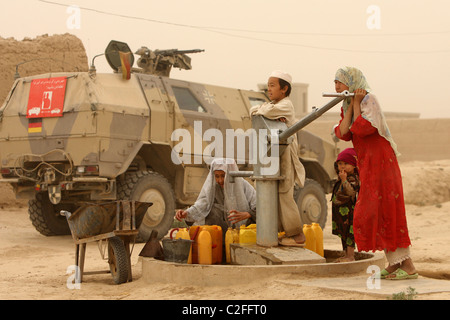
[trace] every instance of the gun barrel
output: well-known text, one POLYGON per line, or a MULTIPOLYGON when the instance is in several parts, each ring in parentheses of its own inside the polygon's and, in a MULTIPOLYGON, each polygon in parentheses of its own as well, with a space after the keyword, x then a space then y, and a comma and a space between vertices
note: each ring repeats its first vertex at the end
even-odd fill
POLYGON ((179 53, 185 53, 183 54, 198 53, 203 52, 206 50, 202 49, 194 49, 190 50, 181 50, 176 52, 179 53))
POLYGON ((155 50, 154 53, 158 55, 168 55, 183 54, 187 54, 203 52, 205 51, 204 49, 200 49, 184 50, 172 49, 168 49, 166 50, 155 50))

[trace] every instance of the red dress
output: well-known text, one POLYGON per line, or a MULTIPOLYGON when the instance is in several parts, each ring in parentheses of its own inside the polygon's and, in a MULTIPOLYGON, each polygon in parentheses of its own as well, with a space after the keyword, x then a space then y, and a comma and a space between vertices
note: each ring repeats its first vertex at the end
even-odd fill
MULTIPOLYGON (((354 211, 353 227, 355 240, 359 251, 381 250, 394 251, 398 248, 406 248, 411 244, 408 232, 405 210, 401 173, 396 156, 388 140, 381 136, 373 125, 360 115, 352 125, 349 133, 341 137, 339 126, 335 130, 336 136, 343 140, 348 141, 352 140, 354 148, 357 154, 357 163, 360 176, 360 189, 354 211)), ((341 123, 343 116, 341 112, 341 123)))

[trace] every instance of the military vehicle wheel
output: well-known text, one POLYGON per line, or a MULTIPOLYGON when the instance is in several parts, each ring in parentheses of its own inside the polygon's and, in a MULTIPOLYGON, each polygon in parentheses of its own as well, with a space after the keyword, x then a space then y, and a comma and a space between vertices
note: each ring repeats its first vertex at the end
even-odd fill
POLYGON ((159 240, 166 235, 173 222, 175 211, 175 199, 173 190, 169 182, 160 174, 150 171, 139 171, 126 174, 125 181, 118 183, 118 197, 121 199, 128 199, 146 202, 152 202, 153 204, 147 211, 141 224, 137 241, 146 241, 148 240, 152 230, 157 230, 159 240))
POLYGON ((67 221, 65 217, 59 214, 61 209, 64 209, 70 212, 72 208, 62 208, 61 205, 53 205, 50 201, 46 192, 36 193, 36 197, 34 200, 30 200, 28 204, 28 211, 30 219, 33 225, 37 231, 46 236, 61 235, 66 235, 70 234, 70 229, 68 225, 67 221))
POLYGON ((127 253, 125 246, 123 242, 120 238, 115 236, 108 239, 108 261, 110 268, 111 274, 115 283, 115 284, 119 284, 124 283, 128 281, 129 269, 127 253))
POLYGON ((325 226, 327 215, 327 203, 325 193, 323 189, 317 181, 310 179, 306 179, 304 187, 299 189, 294 192, 294 197, 296 201, 299 211, 301 218, 303 224, 319 223, 319 224, 323 230, 325 226))

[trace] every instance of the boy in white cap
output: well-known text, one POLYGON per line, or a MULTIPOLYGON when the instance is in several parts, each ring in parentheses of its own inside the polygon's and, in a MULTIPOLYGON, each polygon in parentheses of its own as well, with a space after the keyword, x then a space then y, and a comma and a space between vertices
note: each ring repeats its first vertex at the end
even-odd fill
MULTIPOLYGON (((305 241, 300 216, 297 205, 293 197, 294 187, 296 183, 302 188, 305 180, 305 170, 298 158, 298 145, 296 135, 294 135, 294 140, 286 149, 280 158, 280 174, 285 178, 279 182, 279 230, 285 232, 286 236, 280 240, 280 244, 286 246, 304 246, 305 241)), ((295 114, 293 105, 289 97, 291 91, 292 77, 287 73, 280 71, 273 71, 270 76, 268 82, 268 94, 271 101, 258 106, 253 107, 249 110, 251 115, 261 115, 269 119, 285 122, 288 127, 292 126, 295 122, 295 114)))

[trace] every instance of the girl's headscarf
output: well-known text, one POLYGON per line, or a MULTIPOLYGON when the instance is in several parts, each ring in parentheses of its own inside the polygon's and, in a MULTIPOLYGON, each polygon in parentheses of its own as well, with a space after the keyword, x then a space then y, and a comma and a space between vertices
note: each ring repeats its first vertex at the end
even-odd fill
POLYGON ((357 155, 355 150, 353 149, 355 148, 347 148, 340 152, 337 158, 336 162, 341 161, 343 161, 354 166, 355 167, 357 167, 357 155))
MULTIPOLYGON (((367 94, 361 103, 361 114, 363 118, 370 122, 373 127, 377 128, 379 134, 387 140, 389 141, 394 152, 398 157, 400 154, 397 149, 397 146, 393 139, 380 106, 376 98, 373 94, 367 94)), ((353 92, 357 89, 364 89, 369 93, 371 89, 364 75, 359 69, 352 67, 345 67, 337 70, 335 77, 335 79, 343 83, 349 87, 349 92, 353 92)), ((351 98, 344 99, 343 108, 344 115, 345 114, 351 101, 351 98)))
MULTIPOLYGON (((335 80, 339 81, 349 87, 349 92, 353 92, 357 89, 363 89, 370 93, 371 89, 363 74, 359 69, 352 67, 347 67, 342 68, 338 69, 335 76, 335 80)), ((345 114, 352 98, 348 98, 344 100, 343 109, 345 114)))

